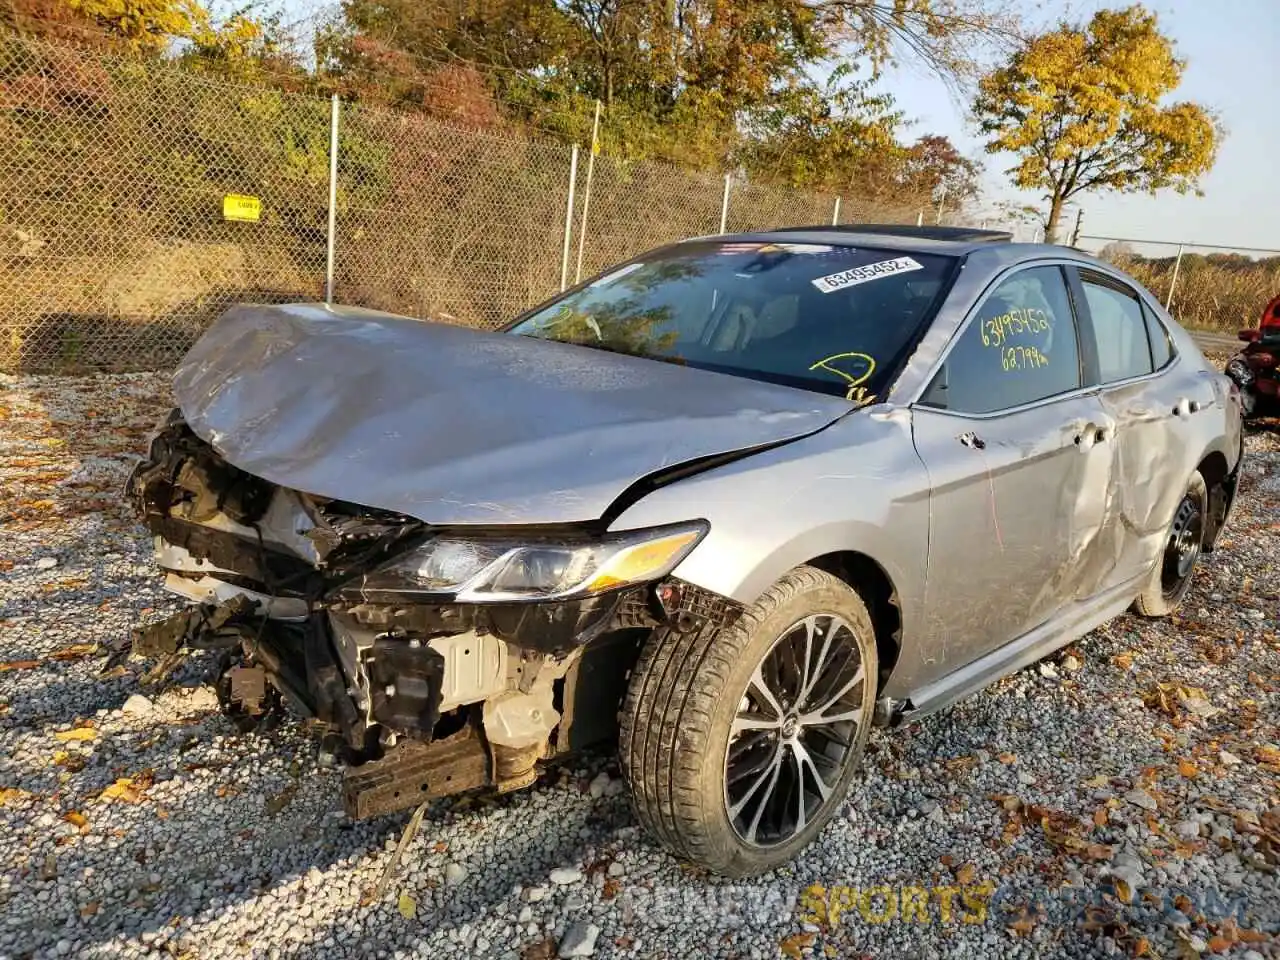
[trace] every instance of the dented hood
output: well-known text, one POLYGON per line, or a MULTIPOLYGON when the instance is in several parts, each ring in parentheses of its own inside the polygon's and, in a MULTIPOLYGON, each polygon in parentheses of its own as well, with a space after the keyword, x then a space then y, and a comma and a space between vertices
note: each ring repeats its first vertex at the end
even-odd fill
POLYGON ((435 524, 561 523, 598 519, 626 488, 654 472, 700 458, 771 444, 813 433, 852 409, 843 399, 727 375, 521 336, 430 323, 367 310, 306 304, 233 307, 191 349, 175 373, 175 396, 191 428, 233 465, 285 487, 405 514, 435 524))

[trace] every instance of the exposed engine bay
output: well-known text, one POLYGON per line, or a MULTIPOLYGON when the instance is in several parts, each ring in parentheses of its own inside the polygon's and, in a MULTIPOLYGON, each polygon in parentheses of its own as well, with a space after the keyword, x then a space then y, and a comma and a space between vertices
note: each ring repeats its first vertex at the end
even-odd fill
MULTIPOLYGON (((533 783, 540 762, 614 736, 628 672, 647 632, 661 625, 681 632, 729 622, 740 612, 734 602, 673 578, 574 598, 480 602, 389 588, 382 570, 401 556, 449 535, 415 518, 288 490, 236 468, 193 433, 175 409, 130 478, 126 492, 156 540, 157 558, 169 589, 195 604, 167 620, 138 628, 115 656, 135 655, 159 660, 159 675, 191 649, 220 654, 217 688, 224 709, 245 728, 261 726, 286 708, 323 726, 325 748, 345 764, 344 801, 349 815, 366 818, 481 786, 510 791, 533 783)), ((556 534, 589 542, 601 532, 582 528, 556 534)))

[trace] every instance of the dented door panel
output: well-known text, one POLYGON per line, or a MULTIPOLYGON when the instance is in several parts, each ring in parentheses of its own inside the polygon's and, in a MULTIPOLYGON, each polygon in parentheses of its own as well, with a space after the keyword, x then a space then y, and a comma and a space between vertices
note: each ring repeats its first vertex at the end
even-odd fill
POLYGON ((1172 517, 1184 491, 1187 478, 1196 465, 1198 451, 1192 450, 1193 428, 1177 410, 1179 398, 1195 392, 1198 385, 1172 370, 1171 374, 1104 388, 1099 399, 1116 424, 1113 467, 1115 482, 1113 524, 1123 532, 1121 554, 1102 587, 1112 586, 1147 573, 1163 551, 1172 517))
POLYGON ((969 417, 917 407, 913 412, 914 442, 929 474, 931 517, 924 605, 927 619, 921 640, 932 669, 924 683, 1005 644, 1046 621, 1087 591, 1092 569, 1114 561, 1116 533, 1106 525, 1111 469, 1107 418, 1095 395, 1081 395, 994 417, 969 417))

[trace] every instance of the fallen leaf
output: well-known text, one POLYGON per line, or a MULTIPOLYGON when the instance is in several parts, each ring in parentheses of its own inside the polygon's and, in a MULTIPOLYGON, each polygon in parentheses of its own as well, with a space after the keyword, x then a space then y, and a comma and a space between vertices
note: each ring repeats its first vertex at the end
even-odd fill
POLYGON ((1264 943, 1269 942, 1273 935, 1246 928, 1241 928, 1236 931, 1237 938, 1240 942, 1251 943, 1264 943))
POLYGON ((400 913, 405 919, 413 919, 416 915, 416 901, 408 893, 401 893, 397 902, 397 906, 400 913))
POLYGON ((962 885, 968 885, 972 883, 976 875, 976 869, 971 863, 967 863, 959 867, 955 872, 955 876, 958 883, 962 885))
POLYGON ((1110 780, 1108 776, 1100 774, 1083 781, 1083 785, 1096 789, 1103 787, 1108 785, 1110 780))
POLYGON ((1215 953, 1223 953, 1230 949, 1234 941, 1224 936, 1218 935, 1209 939, 1208 944, 1208 948, 1215 953))
POLYGON ((1100 827, 1106 825, 1108 821, 1108 810, 1104 805, 1095 810, 1093 817, 1094 826, 1100 827))
POLYGON ((94 740, 98 733, 91 727, 79 727, 71 730, 55 732, 54 737, 62 742, 94 740))
POLYGON ((1178 765, 1179 772, 1183 777, 1190 778, 1194 778, 1198 775, 1199 771, 1197 764, 1193 761, 1184 758, 1179 760, 1178 765))
POLYGON ((63 814, 62 819, 67 822, 83 830, 87 828, 89 821, 84 815, 76 811, 69 811, 63 814))
POLYGON ((10 803, 15 803, 34 795, 19 788, 6 788, 0 787, 0 806, 4 806, 10 803))
POLYGON ((42 665, 41 661, 37 660, 17 660, 19 661, 0 662, 0 672, 28 669, 32 669, 42 665))
POLYGON ((274 796, 269 798, 265 801, 265 808, 267 813, 272 815, 277 814, 290 804, 297 790, 297 785, 294 783, 288 783, 280 792, 274 796))
POLYGON ((1006 924, 1008 930, 1016 934, 1023 935, 1029 934, 1034 928, 1035 924, 1035 920, 1029 915, 1025 915, 1010 923, 1006 924))
POLYGON ((1150 941, 1145 937, 1141 937, 1134 943, 1133 950, 1133 957, 1139 957, 1150 956, 1152 951, 1150 941))
POLYGON ((103 790, 99 795, 99 799, 106 800, 116 800, 131 804, 138 804, 144 799, 146 790, 150 785, 150 777, 141 777, 135 778, 120 778, 103 790))
POLYGON ((1134 654, 1125 652, 1112 658, 1112 662, 1115 666, 1124 671, 1130 670, 1134 661, 1134 654))
POLYGON ((97 650, 97 644, 93 643, 83 643, 81 644, 73 644, 65 648, 55 651, 49 655, 52 660, 64 661, 82 658, 93 653, 97 650))
POLYGON ((79 908, 79 915, 86 918, 97 914, 100 908, 99 901, 90 901, 79 908))
POLYGON ((549 937, 537 942, 528 945, 521 951, 521 960, 553 960, 557 953, 557 943, 555 939, 549 937))
POLYGON ((607 878, 604 882, 602 890, 602 898, 606 900, 611 900, 616 897, 621 887, 619 880, 615 878, 607 878))
POLYGON ((793 960, 802 960, 804 949, 812 945, 816 936, 812 933, 800 933, 786 937, 780 941, 779 946, 782 953, 793 960))
POLYGON ((1005 765, 1010 765, 1016 763, 1017 758, 1015 754, 1006 752, 998 755, 999 762, 1005 765))
POLYGON ((1278 768, 1278 772, 1280 772, 1280 749, 1266 744, 1255 746, 1254 751, 1254 759, 1260 764, 1270 767, 1278 768))

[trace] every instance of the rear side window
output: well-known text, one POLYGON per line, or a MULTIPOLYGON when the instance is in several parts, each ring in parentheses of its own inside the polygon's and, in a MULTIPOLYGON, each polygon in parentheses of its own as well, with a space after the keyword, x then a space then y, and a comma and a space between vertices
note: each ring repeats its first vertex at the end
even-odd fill
POLYGON ((1161 370, 1172 360, 1173 350, 1167 330, 1151 308, 1143 302, 1142 310, 1146 323, 1154 370, 1161 370))
POLYGON ((1016 407, 1077 389, 1080 385, 1079 358, 1075 324, 1065 281, 1059 266, 1026 268, 1000 282, 960 334, 921 400, 923 404, 963 413, 986 414, 1016 407))
POLYGON ((1152 352, 1148 337, 1146 322, 1137 295, 1122 291, 1117 285, 1081 271, 1081 279, 1092 325, 1099 367, 1100 381, 1104 384, 1152 373, 1152 352))

